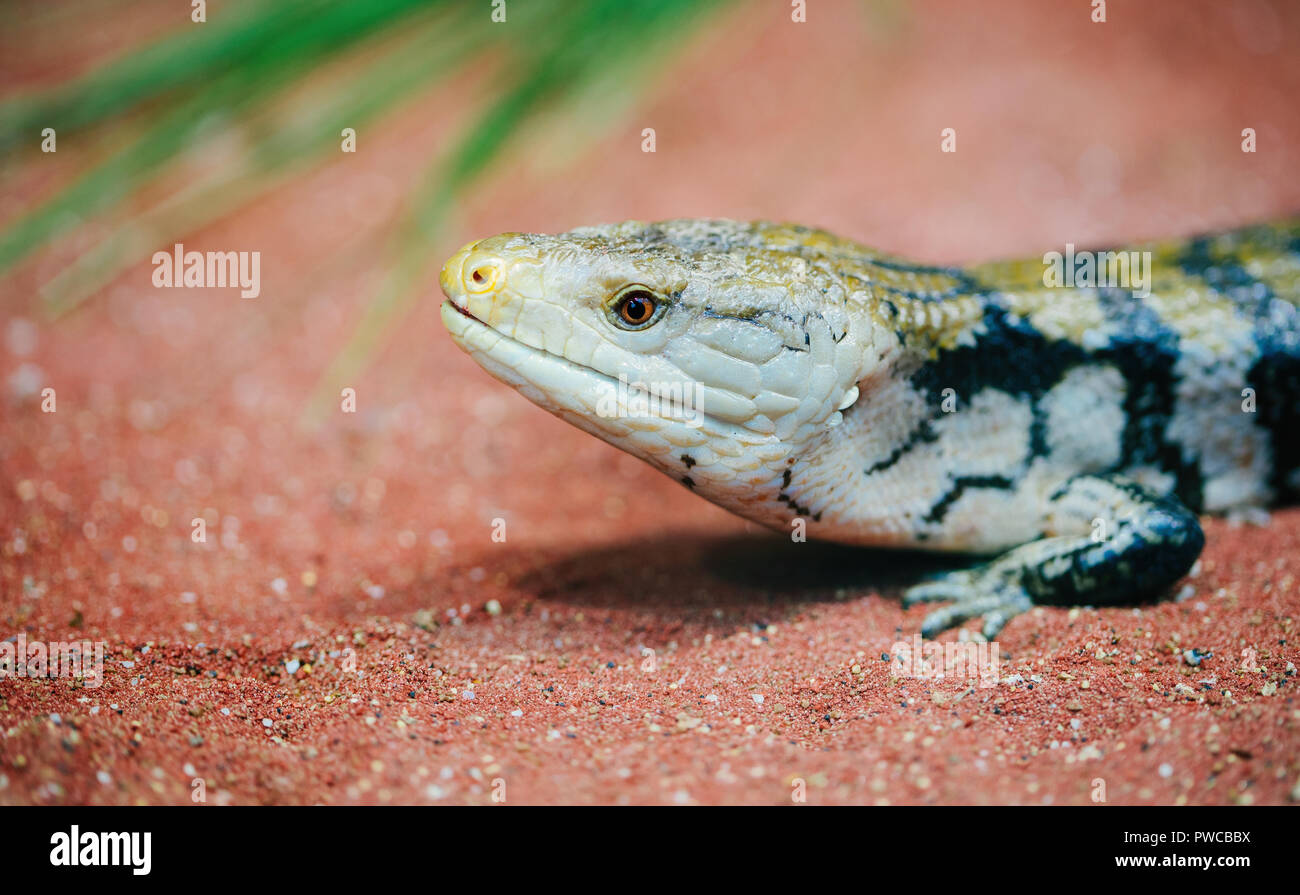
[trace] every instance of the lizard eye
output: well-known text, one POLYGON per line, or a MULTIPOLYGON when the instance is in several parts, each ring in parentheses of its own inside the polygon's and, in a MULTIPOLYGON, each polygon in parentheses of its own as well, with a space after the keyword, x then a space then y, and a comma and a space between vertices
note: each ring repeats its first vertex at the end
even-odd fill
POLYGON ((618 294, 610 305, 613 320, 616 325, 624 329, 636 330, 645 328, 658 319, 662 303, 654 293, 645 287, 640 285, 627 287, 618 294))

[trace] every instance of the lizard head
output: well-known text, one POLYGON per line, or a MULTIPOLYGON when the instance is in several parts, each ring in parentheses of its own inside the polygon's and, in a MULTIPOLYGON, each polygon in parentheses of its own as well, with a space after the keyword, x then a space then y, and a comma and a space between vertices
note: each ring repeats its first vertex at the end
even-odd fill
POLYGON ((466 245, 444 265, 442 319, 454 341, 490 373, 548 411, 646 461, 716 502, 756 519, 755 505, 775 498, 788 468, 841 420, 840 412, 855 400, 871 336, 834 275, 807 258, 807 230, 716 220, 682 220, 650 224, 635 222, 579 229, 560 235, 507 233, 466 245))

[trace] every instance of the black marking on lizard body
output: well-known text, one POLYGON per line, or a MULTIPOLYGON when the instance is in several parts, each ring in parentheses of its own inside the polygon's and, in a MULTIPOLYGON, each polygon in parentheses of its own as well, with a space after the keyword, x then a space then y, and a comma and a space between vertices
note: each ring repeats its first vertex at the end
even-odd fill
POLYGON ((954 279, 954 285, 942 291, 920 291, 905 288, 898 284, 872 278, 864 273, 846 269, 836 272, 841 279, 853 281, 874 294, 896 314, 897 307, 890 297, 933 303, 984 294, 967 272, 936 268, 912 268, 902 265, 872 260, 870 264, 886 269, 912 273, 944 275, 954 279))
POLYGON ((710 306, 705 306, 701 312, 701 316, 709 319, 732 320, 752 325, 759 326, 763 325, 756 318, 761 314, 767 312, 761 312, 757 311, 749 317, 734 313, 727 313, 716 310, 710 306))
MULTIPOLYGON (((783 471, 781 486, 776 499, 780 502, 785 504, 798 516, 811 518, 815 521, 820 521, 822 513, 813 514, 809 508, 800 505, 792 498, 786 492, 791 484, 793 476, 793 469, 788 465, 783 471)), ((794 463, 792 458, 789 462, 794 463)))
MULTIPOLYGON (((933 421, 939 418, 938 399, 943 389, 950 388, 967 404, 983 390, 992 389, 1029 398, 1032 411, 1028 460, 1047 454, 1045 415, 1040 405, 1041 398, 1064 377, 1069 370, 1089 359, 1080 346, 1064 340, 1049 340, 1027 321, 1012 318, 1001 304, 990 300, 984 309, 983 330, 974 344, 940 351, 937 357, 913 373, 911 381, 933 407, 932 416, 886 462, 889 466, 917 446, 933 439, 933 421)), ((924 518, 928 522, 940 522, 954 503, 970 488, 1008 489, 1014 487, 1023 470, 1008 470, 1006 475, 955 477, 948 490, 932 505, 924 518)))
POLYGON ((1207 238, 1190 240, 1178 258, 1179 267, 1186 273, 1202 280, 1212 290, 1233 298, 1240 304, 1253 299, 1257 300, 1272 292, 1267 285, 1251 274, 1237 253, 1232 252, 1217 260, 1210 253, 1211 241, 1207 238))
MULTIPOLYGON (((910 381, 936 408, 925 424, 930 425, 939 418, 938 401, 943 389, 951 387, 965 404, 987 388, 1029 398, 1031 409, 1029 459, 1048 455, 1046 419, 1040 399, 1076 367, 1084 364, 1113 365, 1125 380, 1124 417, 1120 461, 1112 470, 1151 465, 1176 476, 1175 493, 1191 510, 1201 509, 1203 477, 1198 463, 1186 459, 1180 446, 1164 437, 1177 404, 1177 375, 1175 366, 1181 354, 1178 335, 1150 308, 1123 289, 1098 289, 1094 293, 1118 332, 1106 346, 1090 351, 1067 339, 1048 339, 1028 321, 1013 317, 994 296, 985 306, 982 329, 974 344, 941 351, 914 373, 910 381)), ((920 428, 870 473, 894 464, 916 446, 927 442, 926 429, 920 428)), ((1285 360, 1258 369, 1260 380, 1272 382, 1295 375, 1285 360)), ((957 498, 949 492, 930 511, 939 516, 957 498)))
POLYGON ((960 268, 939 266, 907 261, 899 258, 871 257, 865 263, 884 269, 919 275, 946 276, 955 280, 964 286, 964 294, 974 294, 981 291, 981 286, 968 270, 960 268))
POLYGON ((1039 398, 1057 384, 1070 369, 1089 358, 1080 346, 1065 340, 1050 340, 1025 320, 1013 319, 1001 302, 989 301, 984 308, 982 331, 974 344, 940 351, 938 357, 922 366, 912 377, 913 385, 932 398, 946 388, 952 388, 965 403, 985 389, 993 388, 1011 394, 1039 398))
POLYGON ((1300 482, 1289 481, 1289 475, 1300 467, 1300 311, 1294 302, 1279 297, 1272 286, 1252 273, 1243 256, 1243 240, 1256 244, 1262 249, 1274 249, 1300 255, 1300 235, 1287 239, 1275 230, 1260 227, 1235 236, 1199 238, 1189 241, 1177 258, 1180 267, 1186 274, 1201 278, 1210 289, 1230 299, 1240 312, 1252 319, 1258 356, 1246 376, 1246 385, 1256 392, 1257 408, 1254 422, 1268 433, 1273 458, 1268 483, 1275 494, 1293 497, 1300 493, 1300 482))
POLYGON ((1011 477, 1000 475, 973 475, 955 477, 950 488, 929 510, 923 518, 925 522, 936 523, 941 522, 953 504, 957 502, 968 488, 979 488, 1005 490, 1012 488, 1015 483, 1011 477))
MULTIPOLYGON (((1134 506, 1145 505, 1145 525, 1130 532, 1129 541, 1121 551, 1111 542, 1083 539, 1072 548, 1056 554, 1056 559, 1069 559, 1069 571, 1046 576, 1042 568, 1031 569, 1023 583, 1036 602, 1051 605, 1074 605, 1095 597, 1098 590, 1107 592, 1108 602, 1129 602, 1151 598, 1164 583, 1175 578, 1192 565, 1204 546, 1204 536, 1195 515, 1174 497, 1153 495, 1138 485, 1121 477, 1104 476, 1105 483, 1131 500, 1134 506)), ((1064 482, 1048 499, 1059 500, 1085 476, 1064 482)))
MULTIPOLYGON (((1008 619, 1034 603, 1068 605, 1090 602, 1121 603, 1153 598, 1190 568, 1205 543, 1196 513, 1206 504, 1207 475, 1222 476, 1225 463, 1247 464, 1259 455, 1230 453, 1240 446, 1215 443, 1216 432, 1198 440, 1197 419, 1217 408, 1231 408, 1220 388, 1252 387, 1258 404, 1250 423, 1267 433, 1272 465, 1264 472, 1275 496, 1300 497, 1300 260, 1300 221, 1221 234, 1154 252, 1179 275, 1151 285, 1159 297, 1149 300, 1117 287, 1060 292, 1062 302, 1074 298, 1100 309, 1105 326, 1050 339, 1000 310, 998 295, 982 298, 987 308, 973 345, 939 352, 912 375, 911 381, 932 402, 937 389, 953 388, 967 401, 985 387, 1029 397, 1032 406, 1031 455, 1048 449, 1040 398, 1074 366, 1104 366, 1119 372, 1123 385, 1118 459, 1109 470, 1081 470, 1047 499, 1058 522, 1067 520, 1070 533, 1031 541, 974 570, 950 574, 908 591, 906 602, 957 601, 928 615, 922 631, 930 635, 970 617, 983 616, 985 637, 994 635, 1008 619), (1156 468, 1172 476, 1169 492, 1154 491, 1123 477, 1137 468, 1156 468), (1099 540, 1085 532, 1095 509, 1109 524, 1099 540), (1220 309, 1236 317, 1222 331, 1205 331, 1220 309), (1241 323, 1249 324, 1253 345, 1242 338, 1241 323)), ((997 476, 959 477, 930 510, 926 521, 941 519, 967 488, 1002 484, 997 476)), ((923 349, 927 332, 909 333, 923 349)), ((1019 306, 1013 286, 1007 306, 1019 306)), ((902 452, 915 446, 909 435, 902 452)))
POLYGON ((1186 460, 1180 446, 1167 440, 1165 434, 1177 404, 1177 377, 1175 366, 1181 354, 1178 335, 1148 306, 1134 299, 1129 291, 1121 289, 1099 289, 1098 298, 1109 320, 1117 324, 1118 333, 1097 356, 1113 362, 1124 378, 1126 386, 1124 402, 1125 426, 1122 436, 1120 468, 1153 465, 1173 474, 1176 479, 1175 493, 1191 510, 1198 511, 1202 507, 1204 481, 1199 464, 1186 460))
POLYGON ((815 521, 820 521, 821 517, 821 512, 815 514, 807 507, 801 505, 783 491, 777 495, 777 500, 785 504, 794 512, 796 516, 812 518, 815 521))
POLYGON ((1300 348, 1294 343, 1275 336, 1258 339, 1260 355, 1246 376, 1247 385, 1255 390, 1257 406, 1255 423, 1268 431, 1273 458, 1269 484, 1276 494, 1293 498, 1300 495, 1300 476, 1292 481, 1291 477, 1300 467, 1300 348))
POLYGON ((864 474, 868 476, 887 470, 893 466, 918 445, 932 443, 939 437, 933 426, 933 420, 929 418, 922 420, 918 426, 913 429, 902 443, 892 450, 887 457, 864 470, 864 474))

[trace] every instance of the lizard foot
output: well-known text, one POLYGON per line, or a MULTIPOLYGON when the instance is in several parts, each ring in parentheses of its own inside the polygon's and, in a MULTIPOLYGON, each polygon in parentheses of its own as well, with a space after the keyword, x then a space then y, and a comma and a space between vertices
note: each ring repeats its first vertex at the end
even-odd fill
POLYGON ((977 616, 983 620, 982 633, 987 640, 997 635, 1006 623, 1035 604, 1074 605, 1126 603, 1150 598, 1186 573, 1205 542, 1196 515, 1171 497, 1154 494, 1121 477, 1079 476, 1065 482, 1049 496, 1044 528, 1056 533, 1018 546, 982 566, 944 574, 906 591, 903 603, 909 607, 921 602, 952 601, 951 605, 932 611, 923 622, 922 635, 928 638, 977 616))
POLYGON ((904 594, 903 603, 908 607, 924 602, 953 601, 951 605, 934 610, 927 615, 922 625, 922 637, 931 638, 972 618, 980 617, 983 621, 982 634, 986 640, 994 638, 1010 619, 1032 607, 1033 602, 1029 595, 1013 578, 991 567, 951 572, 911 588, 904 594))

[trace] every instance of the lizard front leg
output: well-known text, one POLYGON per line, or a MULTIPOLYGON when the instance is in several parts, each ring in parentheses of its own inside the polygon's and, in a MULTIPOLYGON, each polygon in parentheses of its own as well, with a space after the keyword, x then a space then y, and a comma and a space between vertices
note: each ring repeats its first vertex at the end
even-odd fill
POLYGON ((1071 605, 1096 603, 1119 604, 1149 599, 1178 579, 1191 567, 1205 543, 1197 517, 1173 497, 1161 496, 1118 476, 1078 476, 1067 481, 1046 498, 1044 537, 1017 547, 979 567, 945 574, 907 590, 903 605, 934 601, 955 601, 930 613, 922 625, 922 636, 931 637, 971 618, 982 617, 984 638, 995 637, 1007 621, 1036 604, 1071 605))

